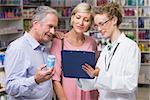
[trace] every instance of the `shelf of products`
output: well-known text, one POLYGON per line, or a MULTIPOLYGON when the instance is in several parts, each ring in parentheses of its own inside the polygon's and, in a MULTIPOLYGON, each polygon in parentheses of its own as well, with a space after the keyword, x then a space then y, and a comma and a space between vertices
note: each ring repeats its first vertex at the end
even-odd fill
POLYGON ((28 31, 30 27, 31 18, 34 10, 35 10, 38 5, 37 5, 33 3, 29 1, 31 0, 23 0, 23 26, 25 31, 28 31))
MULTIPOLYGON (((70 27, 70 16, 71 12, 75 5, 76 5, 81 2, 87 2, 96 7, 97 6, 107 2, 115 1, 121 4, 124 10, 123 21, 123 22, 120 27, 121 31, 122 31, 130 38, 134 40, 138 43, 140 50, 141 48, 142 61, 141 65, 145 67, 141 67, 141 70, 140 75, 142 74, 143 75, 144 74, 146 78, 143 78, 147 81, 141 81, 138 83, 149 84, 150 84, 149 80, 148 82, 146 77, 150 76, 149 72, 150 68, 150 39, 150 1, 148 0, 47 0, 43 2, 39 0, 0 0, 0 49, 6 47, 7 47, 8 43, 16 38, 21 35, 20 33, 24 31, 28 31, 29 27, 30 27, 30 23, 33 11, 37 6, 42 5, 47 5, 57 10, 60 17, 59 22, 58 31, 61 31, 65 32, 69 31, 70 27)), ((100 49, 107 44, 107 41, 104 39, 102 37, 98 32, 92 31, 87 33, 85 33, 96 38, 96 40, 98 43, 98 50, 102 50, 100 49)))
POLYGON ((0 0, 0 99, 2 100, 6 100, 7 96, 6 94, 4 85, 5 81, 4 62, 5 52, 5 51, 9 43, 21 35, 22 35, 23 27, 22 10, 22 0, 0 0))
POLYGON ((53 5, 54 2, 53 0, 53 3, 51 3, 52 8, 56 9, 58 13, 60 18, 59 19, 58 30, 61 31, 65 32, 69 31, 70 27, 70 15, 73 8, 73 7, 70 6, 72 5, 66 6, 56 6, 56 4, 53 5))
POLYGON ((46 1, 38 0, 23 0, 23 23, 24 31, 28 31, 30 27, 31 18, 34 11, 37 7, 41 5, 45 5, 50 6, 50 1, 52 0, 44 0, 46 1))
POLYGON ((2 48, 7 47, 7 46, 10 42, 18 37, 22 33, 23 29, 22 11, 22 1, 18 0, 0 0, 0 30, 1 28, 0 33, 0 48, 2 48))
POLYGON ((6 94, 4 86, 5 78, 4 66, 0 65, 0 77, 1 75, 0 80, 0 98, 6 98, 6 95, 4 94, 6 94))
POLYGON ((150 7, 150 1, 148 0, 127 0, 123 3, 121 3, 122 1, 120 2, 123 7, 124 11, 123 23, 121 24, 120 29, 132 39, 136 41, 138 44, 141 51, 141 68, 140 75, 142 75, 143 76, 139 76, 139 84, 150 84, 150 81, 148 81, 147 77, 150 76, 150 73, 146 70, 150 71, 150 67, 147 66, 150 66, 150 33, 150 11, 149 13, 150 7))
POLYGON ((6 100, 7 97, 6 96, 5 88, 0 88, 0 100, 6 100))

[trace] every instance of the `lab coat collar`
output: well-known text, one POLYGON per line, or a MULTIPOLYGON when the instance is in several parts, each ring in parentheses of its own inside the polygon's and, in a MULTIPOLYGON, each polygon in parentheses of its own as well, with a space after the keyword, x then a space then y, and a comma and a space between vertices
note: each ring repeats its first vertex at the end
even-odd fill
POLYGON ((124 39, 124 38, 127 36, 123 33, 122 32, 117 41, 117 43, 121 43, 124 39))
POLYGON ((112 43, 108 43, 107 48, 108 51, 113 51, 113 48, 117 46, 116 45, 122 41, 124 41, 122 40, 126 37, 124 33, 121 33, 121 34, 117 40, 112 43))

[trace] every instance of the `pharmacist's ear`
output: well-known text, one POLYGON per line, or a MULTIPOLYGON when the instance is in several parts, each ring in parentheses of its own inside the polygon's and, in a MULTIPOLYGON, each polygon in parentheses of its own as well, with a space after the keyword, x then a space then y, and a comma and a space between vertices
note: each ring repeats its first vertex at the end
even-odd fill
POLYGON ((113 16, 113 20, 112 18, 113 22, 114 27, 116 24, 117 26, 118 18, 116 16, 113 16))

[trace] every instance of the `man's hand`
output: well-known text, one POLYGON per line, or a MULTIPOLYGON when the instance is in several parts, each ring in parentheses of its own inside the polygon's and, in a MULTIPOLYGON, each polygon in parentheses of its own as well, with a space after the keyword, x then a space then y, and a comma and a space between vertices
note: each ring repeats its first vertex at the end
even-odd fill
POLYGON ((83 66, 82 68, 91 78, 95 78, 93 77, 98 76, 100 70, 97 66, 94 70, 90 65, 86 64, 83 64, 85 65, 81 65, 83 66))
POLYGON ((35 74, 35 76, 34 77, 37 84, 41 83, 48 80, 53 76, 55 71, 54 70, 53 68, 46 69, 46 65, 41 65, 35 74))

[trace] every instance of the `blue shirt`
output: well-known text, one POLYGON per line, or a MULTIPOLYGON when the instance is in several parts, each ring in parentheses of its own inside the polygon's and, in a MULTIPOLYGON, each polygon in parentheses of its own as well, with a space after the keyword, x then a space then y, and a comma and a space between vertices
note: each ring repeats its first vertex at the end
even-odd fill
POLYGON ((46 63, 46 59, 48 54, 48 49, 45 48, 45 46, 41 46, 30 34, 26 33, 24 35, 13 42, 9 45, 7 50, 6 51, 5 63, 6 79, 6 91, 9 95, 9 99, 12 100, 52 100, 53 93, 52 82, 51 80, 41 83, 39 85, 35 83, 34 75, 37 70, 37 68, 41 65, 46 63))

